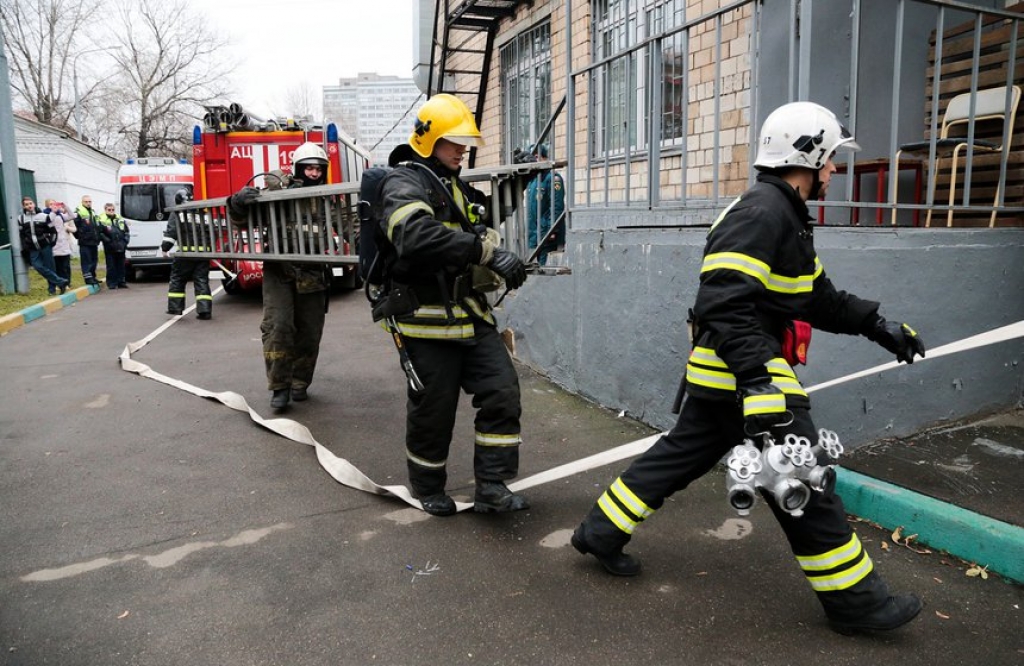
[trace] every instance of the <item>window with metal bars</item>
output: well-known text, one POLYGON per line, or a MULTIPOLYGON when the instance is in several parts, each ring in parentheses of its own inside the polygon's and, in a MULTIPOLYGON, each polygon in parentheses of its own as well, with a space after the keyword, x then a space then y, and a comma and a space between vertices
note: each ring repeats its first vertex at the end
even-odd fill
POLYGON ((511 162, 513 153, 517 148, 526 150, 536 142, 537 138, 550 118, 552 112, 551 91, 551 31, 549 22, 544 22, 518 35, 500 50, 502 78, 502 93, 505 130, 503 137, 506 143, 503 147, 504 162, 511 162))
POLYGON ((612 157, 628 152, 645 151, 651 138, 650 114, 657 104, 660 108, 658 133, 663 146, 681 145, 684 134, 683 107, 685 100, 685 33, 676 34, 662 41, 660 53, 655 53, 650 49, 630 50, 642 41, 682 24, 686 13, 686 0, 592 0, 594 61, 611 59, 593 71, 591 81, 593 116, 591 153, 596 157, 612 157), (654 101, 656 92, 660 101, 654 101))

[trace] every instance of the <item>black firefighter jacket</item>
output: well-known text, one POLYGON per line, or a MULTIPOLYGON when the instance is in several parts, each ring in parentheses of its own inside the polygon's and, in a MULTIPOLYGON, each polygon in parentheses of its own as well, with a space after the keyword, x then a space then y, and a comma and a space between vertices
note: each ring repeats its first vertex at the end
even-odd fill
POLYGON ((399 330, 407 337, 441 340, 464 340, 473 338, 475 325, 495 325, 487 298, 471 286, 471 267, 480 260, 482 250, 481 241, 470 225, 476 220, 470 209, 470 204, 485 201, 485 195, 460 181, 457 176, 432 160, 423 160, 406 146, 400 146, 392 153, 391 164, 399 164, 385 179, 381 191, 383 206, 381 225, 397 256, 391 271, 392 281, 410 287, 418 302, 418 307, 411 313, 396 317, 399 330), (437 179, 420 167, 400 165, 404 161, 416 161, 432 170, 437 179), (452 209, 457 205, 462 211, 452 209))
POLYGON ((836 289, 828 278, 814 248, 812 219, 805 203, 791 185, 773 175, 760 174, 756 183, 721 214, 709 230, 694 311, 697 326, 694 347, 687 365, 686 390, 699 397, 735 400, 736 374, 742 377, 770 375, 772 382, 785 393, 789 407, 808 406, 810 401, 789 364, 781 357, 783 329, 796 319, 810 323, 815 328, 835 333, 860 334, 866 323, 873 320, 879 304, 836 289))

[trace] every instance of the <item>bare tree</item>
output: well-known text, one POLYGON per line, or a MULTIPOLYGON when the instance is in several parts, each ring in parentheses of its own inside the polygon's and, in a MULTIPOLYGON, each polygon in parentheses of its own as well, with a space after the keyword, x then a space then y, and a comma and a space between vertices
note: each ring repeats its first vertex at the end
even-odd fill
POLYGON ((227 41, 214 35, 203 23, 201 17, 188 9, 181 0, 118 0, 117 11, 121 25, 111 33, 118 49, 114 55, 120 70, 115 85, 110 87, 102 102, 108 121, 102 143, 115 154, 141 156, 155 154, 188 156, 191 142, 191 127, 202 114, 202 106, 222 96, 224 83, 236 66, 219 56, 227 41))
POLYGON ((72 83, 77 56, 91 51, 90 27, 103 0, 0 0, 0 23, 5 34, 10 56, 11 84, 19 103, 32 113, 39 122, 62 128, 68 128, 75 101, 72 83))
POLYGON ((321 108, 322 101, 320 95, 308 81, 304 80, 292 87, 288 88, 284 100, 286 114, 278 114, 297 118, 320 119, 322 115, 321 108))

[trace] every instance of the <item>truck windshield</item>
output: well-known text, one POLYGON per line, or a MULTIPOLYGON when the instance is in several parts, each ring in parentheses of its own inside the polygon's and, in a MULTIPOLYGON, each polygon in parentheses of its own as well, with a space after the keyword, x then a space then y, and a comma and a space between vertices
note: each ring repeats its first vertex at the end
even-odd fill
POLYGON ((122 186, 120 207, 122 216, 128 220, 141 221, 159 221, 167 219, 168 215, 165 211, 166 208, 174 205, 174 193, 181 189, 186 189, 191 195, 192 189, 192 184, 172 183, 174 184, 134 184, 122 186))

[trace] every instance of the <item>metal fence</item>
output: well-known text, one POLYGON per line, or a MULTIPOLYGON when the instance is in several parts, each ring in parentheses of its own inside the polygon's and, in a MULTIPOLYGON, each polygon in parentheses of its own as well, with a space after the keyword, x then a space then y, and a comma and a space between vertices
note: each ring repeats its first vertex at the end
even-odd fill
POLYGON ((697 15, 689 13, 699 5, 681 0, 592 0, 591 63, 569 73, 570 105, 567 135, 577 137, 575 150, 569 150, 572 209, 622 208, 677 211, 673 216, 629 215, 616 226, 701 225, 749 185, 759 123, 778 104, 809 98, 837 111, 865 149, 841 163, 829 201, 821 202, 820 215, 830 224, 921 224, 935 213, 952 226, 1024 225, 1024 125, 1021 118, 990 128, 980 112, 979 95, 1002 91, 996 115, 1013 118, 1014 87, 1024 84, 1022 5, 1003 10, 950 0, 852 0, 824 3, 795 0, 737 0, 697 15), (959 135, 963 144, 955 157, 942 136, 944 113, 957 94, 963 94, 970 114, 959 135), (917 141, 917 155, 910 155, 905 147, 917 141))

